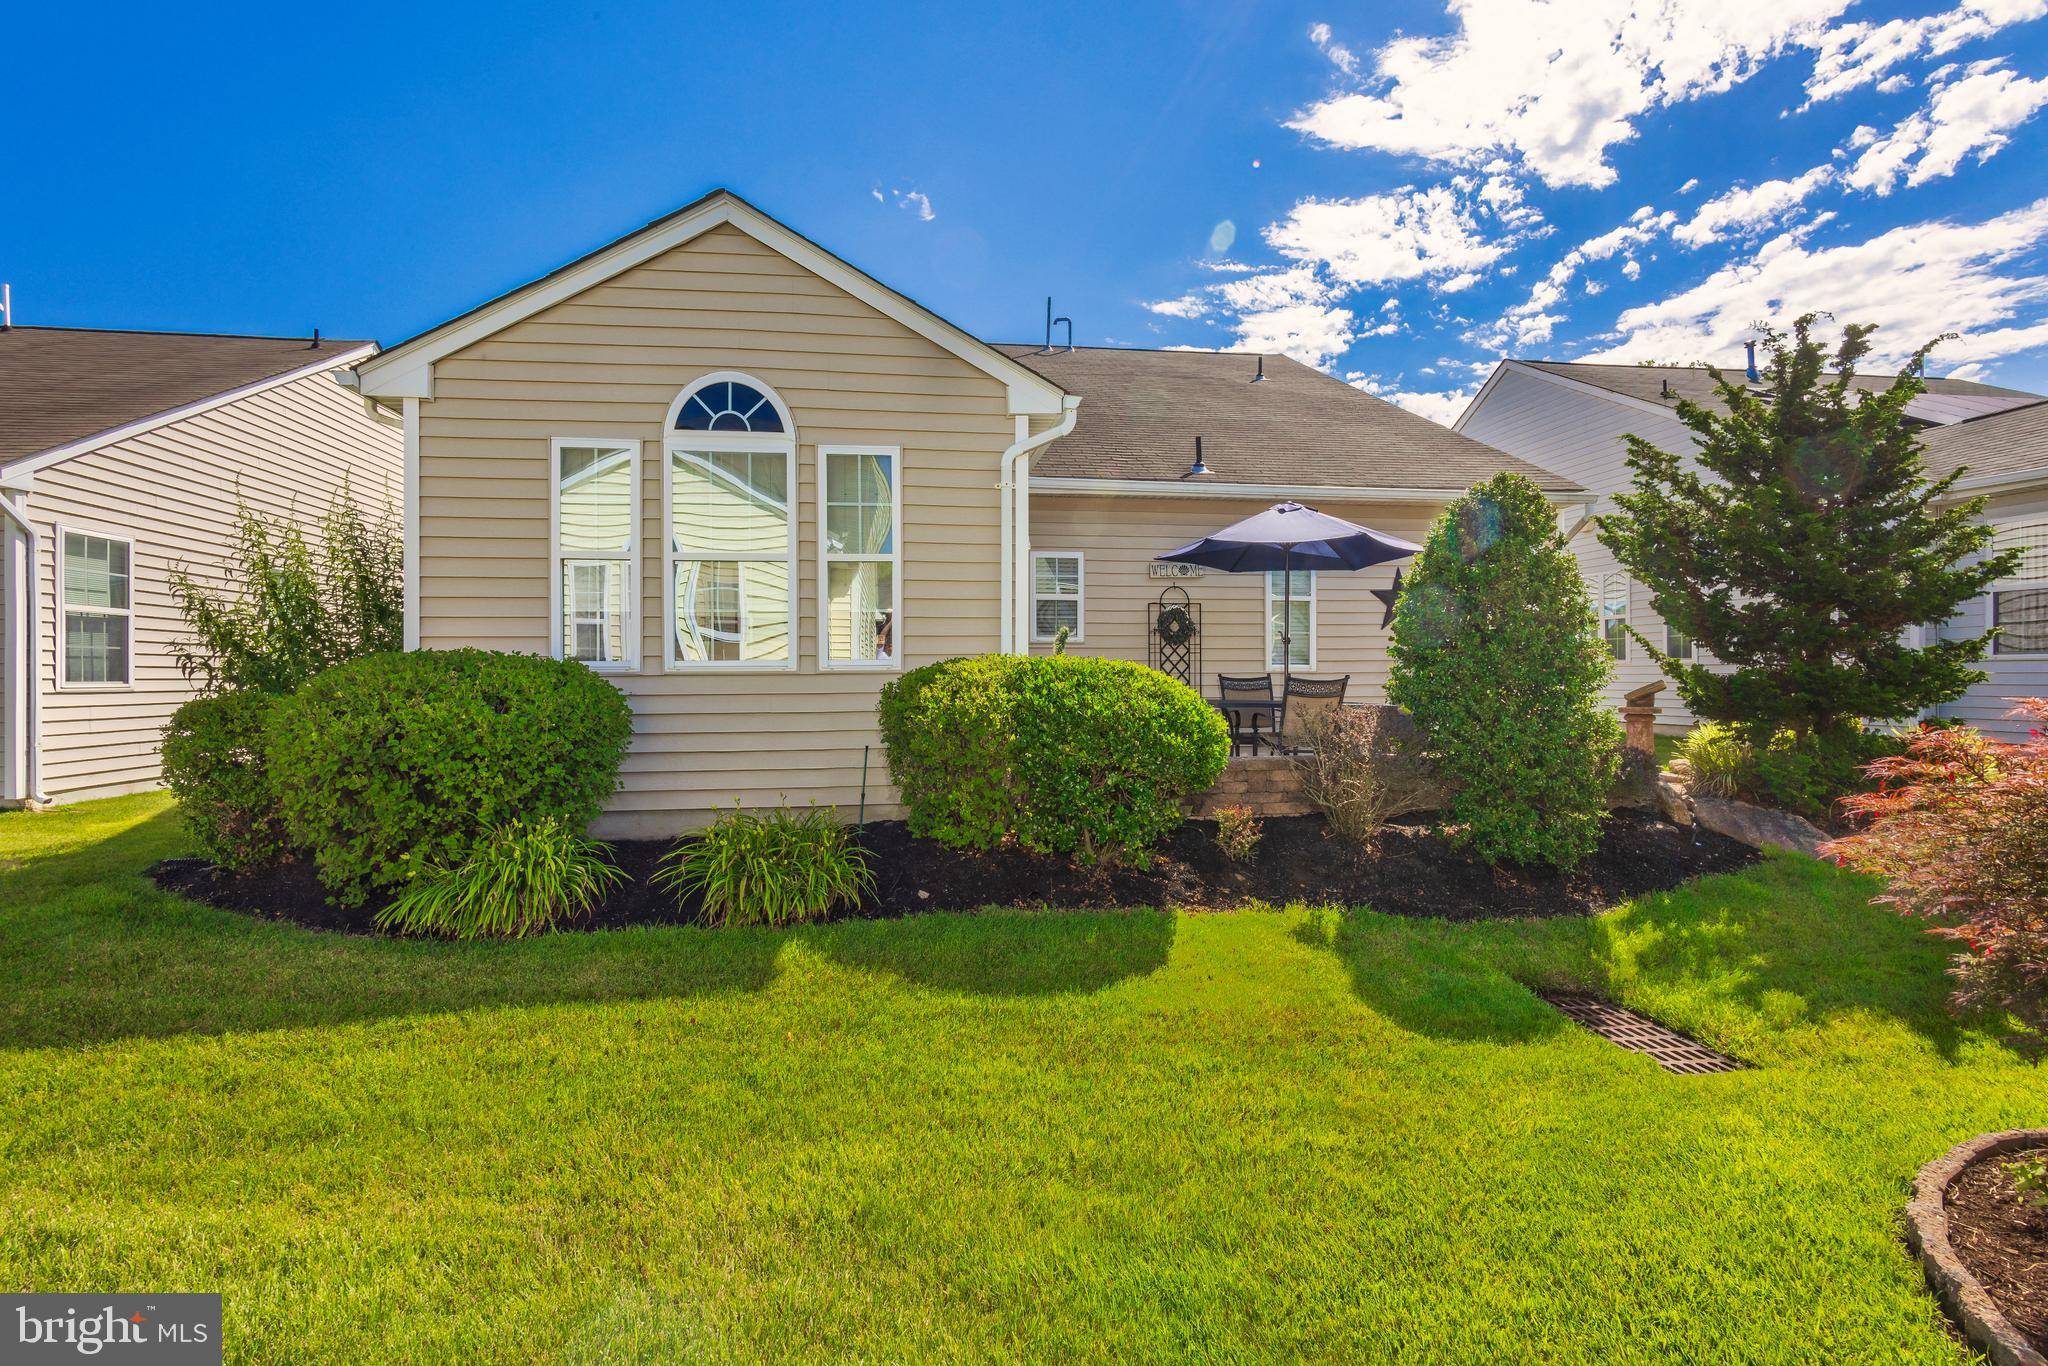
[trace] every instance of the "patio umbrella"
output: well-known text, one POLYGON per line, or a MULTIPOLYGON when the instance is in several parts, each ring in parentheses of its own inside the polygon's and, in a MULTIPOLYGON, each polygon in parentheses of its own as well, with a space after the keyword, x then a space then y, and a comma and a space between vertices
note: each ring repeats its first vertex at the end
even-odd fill
POLYGON ((1284 575, 1282 632, 1283 676, 1291 678, 1291 571, 1297 567, 1309 571, 1356 570, 1414 555, 1421 546, 1290 501, 1278 504, 1190 544, 1156 557, 1160 561, 1195 564, 1232 573, 1264 573, 1279 569, 1284 575))

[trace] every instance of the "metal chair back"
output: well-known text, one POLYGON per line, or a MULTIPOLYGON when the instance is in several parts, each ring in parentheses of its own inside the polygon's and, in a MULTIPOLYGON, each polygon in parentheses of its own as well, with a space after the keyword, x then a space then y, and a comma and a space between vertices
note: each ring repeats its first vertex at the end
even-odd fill
POLYGON ((1292 675, 1287 679, 1281 701, 1279 728, 1283 745, 1290 748, 1301 747, 1307 734, 1321 718, 1334 714, 1342 705, 1349 681, 1349 675, 1333 678, 1307 678, 1292 675))

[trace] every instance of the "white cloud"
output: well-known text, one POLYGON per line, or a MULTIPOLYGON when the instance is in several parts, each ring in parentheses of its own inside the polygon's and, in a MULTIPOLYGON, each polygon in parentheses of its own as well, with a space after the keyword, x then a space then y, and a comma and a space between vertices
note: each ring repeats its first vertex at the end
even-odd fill
POLYGON ((1690 177, 1679 188, 1678 192, 1680 195, 1689 194, 1699 186, 1700 182, 1698 177, 1690 177))
MULTIPOLYGON (((896 206, 913 213, 922 221, 933 221, 935 215, 930 199, 925 193, 915 190, 906 191, 891 190, 896 206)), ((875 191, 876 199, 881 199, 880 191, 875 191)))
POLYGON ((1751 234, 1779 220, 1834 177, 1834 168, 1820 165, 1793 179, 1768 180, 1752 187, 1733 189, 1703 204, 1689 221, 1674 228, 1672 237, 1691 248, 1703 246, 1725 236, 1751 234))
POLYGON ((1624 311, 1616 322, 1621 341, 1585 359, 1614 361, 1733 355, 1759 319, 1785 324, 1804 311, 1827 311, 1844 321, 1876 324, 1873 362, 1894 365, 1920 345, 1945 331, 1961 334, 1937 351, 1944 363, 1988 360, 2048 344, 2048 275, 2007 270, 2048 242, 2048 197, 2026 206, 1973 225, 1944 220, 1901 226, 1865 242, 1809 250, 1800 230, 1787 231, 1761 246, 1753 257, 1724 267, 1694 287, 1664 300, 1624 311))
POLYGON ((1625 261, 1622 270, 1623 276, 1632 281, 1637 280, 1641 274, 1641 267, 1639 262, 1632 257, 1625 261))
POLYGON ((1989 159, 2009 143, 2011 131, 2048 104, 2048 79, 2028 79, 1992 61, 1971 64, 1962 76, 1939 84, 1926 107, 1900 122, 1890 134, 1870 141, 1844 178, 1848 185, 1886 196, 1903 180, 1911 187, 1953 174, 1973 154, 1978 162, 1989 159))
POLYGON ((1359 63, 1356 54, 1342 43, 1334 41, 1329 23, 1318 22, 1312 25, 1308 31, 1309 40, 1345 75, 1356 75, 1359 63))
POLYGON ((1438 392, 1393 390, 1380 393, 1379 396, 1409 411, 1446 426, 1450 426, 1466 408, 1475 390, 1450 391, 1438 392))
POLYGON ((1189 294, 1171 299, 1144 302, 1143 306, 1149 311, 1158 315, 1180 319, 1194 319, 1202 317, 1209 311, 1209 307, 1198 294, 1189 294))
POLYGON ((1678 0, 1447 0, 1459 30, 1446 37, 1398 37, 1372 53, 1369 89, 1336 94, 1303 110, 1289 125, 1328 145, 1417 156, 1441 163, 1477 166, 1500 158, 1519 163, 1550 185, 1610 185, 1617 175, 1604 159, 1608 147, 1633 137, 1635 120, 1649 111, 1731 88, 1792 42, 1817 43, 1819 26, 1839 16, 1850 0, 1725 0, 1707 7, 1678 0))
POLYGON ((1477 284, 1483 278, 1479 272, 1466 271, 1442 279, 1434 284, 1434 291, 1440 294, 1448 294, 1461 292, 1477 284))
POLYGON ((1876 85, 1877 91, 1882 94, 1896 94, 1911 88, 1912 82, 1909 77, 1902 73, 1885 78, 1876 85))
MULTIPOLYGON (((1809 44, 1816 48, 1815 67, 1806 85, 1807 107, 1875 81, 1898 65, 1922 54, 1940 56, 1971 40, 1991 34, 2006 26, 2048 15, 2048 0, 1970 0, 1954 9, 1921 18, 1892 20, 1884 23, 1856 22, 1841 24, 1812 36, 1809 44)), ((1878 87, 1889 92, 1903 87, 1890 78, 1878 87)))
POLYGON ((1359 337, 1350 311, 1332 305, 1298 302, 1242 315, 1236 322, 1238 338, 1227 350, 1285 354, 1317 368, 1327 369, 1359 337))
POLYGON ((1454 276, 1489 266, 1512 245, 1513 237, 1491 239, 1451 187, 1441 185, 1417 192, 1411 187, 1355 199, 1308 199, 1296 204, 1286 218, 1265 229, 1266 240, 1287 259, 1321 266, 1336 281, 1346 285, 1364 285, 1437 276, 1454 276))
MULTIPOLYGON (((1526 348, 1547 342, 1566 315, 1552 310, 1565 299, 1568 286, 1588 262, 1603 261, 1648 242, 1671 228, 1677 215, 1669 211, 1659 213, 1648 205, 1640 207, 1626 222, 1571 249, 1555 263, 1522 302, 1508 309, 1494 325, 1473 330, 1466 339, 1491 349, 1526 348)), ((1632 279, 1639 270, 1631 254, 1623 269, 1632 279)))

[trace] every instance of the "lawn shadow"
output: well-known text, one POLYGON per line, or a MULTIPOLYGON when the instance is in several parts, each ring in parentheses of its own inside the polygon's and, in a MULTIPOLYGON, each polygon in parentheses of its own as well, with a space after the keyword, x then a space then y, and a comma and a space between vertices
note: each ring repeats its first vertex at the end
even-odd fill
POLYGON ((1593 958, 1601 973, 1659 988, 1695 991, 1730 1002, 1778 1027, 1793 1023, 1819 1024, 1857 1012, 1894 1020, 1923 1037, 1945 1060, 1953 1060, 1966 1032, 1949 1011, 1948 948, 1919 922, 1870 902, 1879 889, 1874 881, 1809 858, 1782 853, 1745 872, 1710 878, 1677 891, 1642 896, 1594 922, 1593 958))
POLYGON ((797 940, 836 965, 889 974, 922 987, 986 996, 1029 996, 1094 993, 1131 978, 1147 975, 1165 966, 1176 937, 1177 916, 1169 911, 1143 909, 1105 912, 993 910, 977 914, 930 914, 890 920, 850 921, 796 930, 797 940))
POLYGON ((764 930, 707 930, 690 927, 544 935, 521 941, 464 943, 351 936, 304 929, 190 902, 157 889, 138 869, 178 847, 175 813, 168 810, 74 852, 33 859, 0 876, 0 979, 8 984, 0 1005, 0 1048, 86 1047, 124 1039, 314 1027, 475 1009, 684 997, 759 991, 773 981, 786 934, 764 930))
POLYGON ((1370 1008, 1405 1030, 1436 1039, 1507 1044, 1534 1042, 1573 1027, 1488 953, 1483 924, 1410 920, 1362 910, 1323 910, 1312 911, 1294 932, 1300 942, 1333 953, 1346 967, 1354 994, 1370 1008))

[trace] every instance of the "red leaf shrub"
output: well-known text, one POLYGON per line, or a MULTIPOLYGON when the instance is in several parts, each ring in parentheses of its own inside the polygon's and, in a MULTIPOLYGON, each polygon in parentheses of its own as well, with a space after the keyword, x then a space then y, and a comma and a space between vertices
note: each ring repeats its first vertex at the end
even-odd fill
POLYGON ((2039 722, 2024 743, 2000 743, 1966 727, 1922 728, 1901 756, 1878 760, 1865 770, 1879 790, 1845 799, 1845 808, 1867 828, 1823 847, 1844 865, 1885 877, 1889 891, 1877 900, 1932 922, 1932 931, 1963 944, 1950 969, 1960 986, 1952 999, 1958 1008, 2007 1009, 2034 1033, 2037 1045, 2048 1032, 2048 732, 2048 699, 2025 699, 2014 713, 2039 722))

